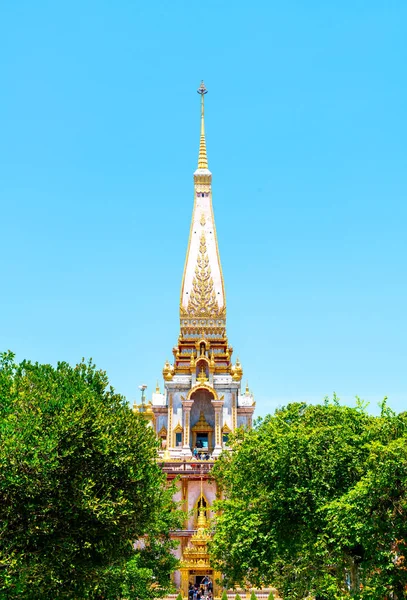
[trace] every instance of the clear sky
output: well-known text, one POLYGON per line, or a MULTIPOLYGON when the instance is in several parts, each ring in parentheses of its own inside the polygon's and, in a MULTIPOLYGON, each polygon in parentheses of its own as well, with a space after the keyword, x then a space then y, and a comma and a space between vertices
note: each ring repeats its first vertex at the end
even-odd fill
POLYGON ((227 298, 229 340, 240 358, 260 415, 292 400, 319 401, 334 391, 348 404, 357 394, 371 403, 371 411, 385 394, 395 410, 407 409, 407 110, 407 4, 405 0, 259 1, 82 1, 3 0, 0 6, 0 202, 1 278, 0 349, 12 349, 18 357, 53 363, 90 357, 107 371, 113 386, 133 403, 140 383, 148 383, 150 393, 178 337, 180 288, 193 202, 193 174, 197 161, 199 134, 199 97, 196 91, 202 77, 209 91, 206 100, 206 125, 209 166, 213 174, 213 199, 227 298))

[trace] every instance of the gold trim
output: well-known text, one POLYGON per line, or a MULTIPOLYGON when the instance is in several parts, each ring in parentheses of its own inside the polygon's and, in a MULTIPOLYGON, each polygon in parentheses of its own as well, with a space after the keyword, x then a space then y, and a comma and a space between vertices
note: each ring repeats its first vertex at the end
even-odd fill
POLYGON ((203 389, 209 392, 213 395, 213 400, 220 400, 216 391, 212 386, 207 383, 200 382, 193 387, 191 389, 188 393, 187 398, 187 400, 191 400, 191 396, 197 391, 200 389, 203 389))

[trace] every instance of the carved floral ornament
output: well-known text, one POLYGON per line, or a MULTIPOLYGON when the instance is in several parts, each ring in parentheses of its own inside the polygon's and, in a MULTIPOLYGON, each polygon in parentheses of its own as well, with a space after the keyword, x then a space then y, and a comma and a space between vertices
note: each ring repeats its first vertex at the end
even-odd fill
POLYGON ((203 232, 200 239, 200 244, 195 271, 195 276, 192 282, 192 291, 191 289, 187 310, 181 304, 180 311, 181 317, 225 318, 226 314, 226 307, 219 308, 214 287, 207 251, 205 234, 203 232))

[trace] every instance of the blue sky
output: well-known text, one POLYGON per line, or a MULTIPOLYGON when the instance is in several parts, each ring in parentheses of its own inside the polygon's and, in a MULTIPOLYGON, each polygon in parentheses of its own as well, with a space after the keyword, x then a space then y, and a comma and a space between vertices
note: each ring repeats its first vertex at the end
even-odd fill
POLYGON ((199 99, 196 90, 203 77, 209 92, 206 98, 206 124, 209 165, 213 175, 213 198, 227 298, 229 337, 257 399, 258 415, 293 400, 319 401, 334 391, 349 404, 357 394, 371 403, 371 411, 385 394, 395 410, 407 409, 407 286, 406 275, 407 163, 406 2, 398 1, 271 2, 118 1, 3 1, 0 8, 0 237, 2 254, 0 349, 12 349, 18 357, 53 363, 90 357, 109 374, 112 384, 132 402, 142 381, 152 389, 178 337, 179 295, 193 201, 192 174, 196 166, 199 136, 199 99))

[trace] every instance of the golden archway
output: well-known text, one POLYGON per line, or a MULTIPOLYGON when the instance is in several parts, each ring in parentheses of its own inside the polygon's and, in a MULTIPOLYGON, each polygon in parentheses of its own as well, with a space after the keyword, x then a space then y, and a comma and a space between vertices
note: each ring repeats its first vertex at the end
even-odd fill
POLYGON ((188 400, 188 401, 192 399, 192 395, 201 389, 204 390, 208 391, 213 397, 212 399, 218 401, 219 399, 218 395, 215 389, 208 383, 203 382, 199 382, 193 387, 192 387, 188 394, 186 399, 188 400))

